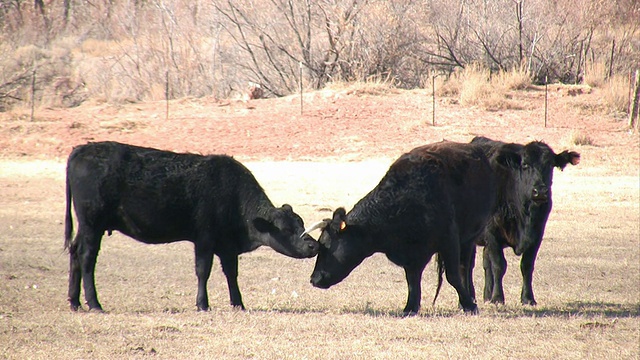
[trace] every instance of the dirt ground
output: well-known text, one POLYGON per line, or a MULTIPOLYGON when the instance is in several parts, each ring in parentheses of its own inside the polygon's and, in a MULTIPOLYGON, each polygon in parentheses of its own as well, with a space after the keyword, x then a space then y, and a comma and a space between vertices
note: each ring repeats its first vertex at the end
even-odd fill
MULTIPOLYGON (((549 122, 544 128, 544 92, 539 88, 513 94, 511 100, 522 109, 494 112, 459 105, 453 98, 437 99, 435 127, 432 123, 431 95, 424 91, 392 91, 376 94, 355 89, 331 90, 305 94, 301 116, 299 97, 242 101, 187 99, 170 102, 167 120, 165 102, 121 105, 88 104, 72 109, 36 109, 34 122, 27 108, 0 114, 0 358, 23 359, 205 358, 210 359, 484 359, 507 358, 564 359, 606 358, 637 359, 640 324, 640 153, 638 133, 627 131, 625 121, 593 112, 603 96, 597 91, 571 91, 566 87, 554 87, 549 95, 549 122), (107 314, 71 313, 66 298, 68 255, 63 251, 64 163, 72 146, 90 141, 111 140, 178 151, 230 154, 247 164, 275 204, 288 203, 309 223, 325 217, 337 206, 349 207, 376 185, 394 158, 416 146, 442 139, 468 141, 477 134, 508 141, 544 140, 558 152, 568 148, 582 153, 581 163, 554 174, 554 206, 536 266, 534 285, 538 307, 521 307, 518 257, 506 251, 509 267, 505 281, 506 306, 481 303, 479 316, 465 316, 458 311, 455 291, 445 285, 435 308, 429 305, 436 284, 433 263, 426 268, 423 283, 423 308, 419 316, 408 318, 399 316, 407 295, 403 271, 379 254, 367 259, 343 282, 326 291, 308 285, 314 259, 291 260, 265 247, 240 257, 239 281, 247 312, 230 310, 225 279, 217 265, 208 286, 212 311, 205 314, 195 312, 196 285, 192 245, 184 242, 159 246, 144 245, 119 234, 104 238, 97 266, 97 290, 107 314), (575 145, 573 138, 587 136, 592 145, 575 145)), ((482 261, 477 259, 475 286, 481 292, 482 261)))
POLYGON ((393 159, 413 147, 443 139, 466 142, 478 134, 505 141, 524 142, 541 139, 558 151, 566 147, 575 147, 571 139, 579 136, 588 137, 593 146, 580 147, 584 167, 599 167, 616 173, 637 174, 639 159, 638 134, 629 132, 623 119, 603 115, 593 109, 601 107, 602 94, 599 89, 587 89, 568 86, 551 86, 548 95, 547 126, 545 127, 545 93, 543 87, 512 93, 509 100, 517 110, 486 111, 478 107, 464 107, 453 98, 437 98, 434 111, 431 95, 425 90, 403 91, 386 89, 380 92, 349 88, 306 93, 303 97, 302 108, 299 95, 276 99, 241 100, 189 99, 170 101, 168 105, 164 102, 119 105, 101 104, 87 104, 71 109, 35 109, 34 121, 30 121, 30 109, 22 109, 0 114, 0 157, 16 159, 58 159, 64 161, 73 146, 90 141, 111 140, 183 152, 208 153, 225 153, 241 160, 313 160, 350 161, 380 158, 393 159))

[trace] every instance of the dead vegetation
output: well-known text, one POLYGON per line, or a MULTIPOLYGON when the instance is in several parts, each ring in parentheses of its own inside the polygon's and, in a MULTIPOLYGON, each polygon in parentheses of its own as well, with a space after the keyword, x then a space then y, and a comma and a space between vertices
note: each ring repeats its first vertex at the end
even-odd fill
MULTIPOLYGON (((0 7, 0 111, 34 102, 36 107, 71 107, 87 101, 122 103, 208 96, 227 100, 245 92, 247 82, 259 84, 266 98, 296 94, 301 86, 308 91, 321 89, 333 82, 366 82, 373 77, 388 79, 396 87, 404 89, 426 88, 424 79, 437 74, 447 75, 479 65, 494 77, 506 76, 515 82, 504 82, 505 88, 522 89, 529 83, 554 83, 603 85, 616 76, 627 77, 638 57, 638 3, 632 0, 607 4, 597 0, 527 1, 462 2, 436 1, 424 2, 343 0, 330 2, 315 2, 307 0, 261 2, 256 0, 195 2, 186 0, 115 2, 102 0, 88 3, 77 0, 53 2, 7 0, 0 7)), ((487 108, 498 110, 517 106, 499 94, 491 93, 487 108)), ((626 110, 615 101, 614 111, 626 110)), ((486 92, 476 88, 483 99, 486 92)))
MULTIPOLYGON (((217 265, 209 282, 212 311, 200 314, 194 309, 196 281, 193 269, 193 247, 186 242, 159 246, 144 245, 118 234, 105 238, 97 265, 97 285, 107 314, 71 313, 66 302, 68 255, 62 252, 63 164, 59 162, 3 162, 0 172, 0 195, 4 201, 0 214, 0 340, 0 357, 8 359, 152 358, 281 359, 408 358, 509 358, 564 359, 601 358, 632 359, 639 355, 637 346, 640 314, 638 286, 640 255, 638 251, 638 177, 601 175, 596 169, 581 166, 557 174, 554 183, 554 207, 536 267, 534 283, 540 306, 524 307, 519 304, 520 277, 517 256, 506 254, 510 266, 505 278, 506 306, 495 306, 481 303, 479 316, 464 316, 457 308, 457 298, 454 290, 445 286, 435 309, 427 305, 435 289, 436 271, 432 264, 427 267, 423 283, 423 308, 418 316, 405 318, 400 315, 407 290, 402 270, 378 254, 368 259, 344 281, 330 290, 317 290, 308 284, 314 261, 289 259, 264 248, 240 257, 239 281, 248 310, 241 313, 230 308, 223 274, 217 265)), ((264 162, 248 164, 275 202, 289 201, 308 222, 327 216, 326 210, 341 205, 350 206, 374 186, 389 164, 385 161, 350 163, 308 163, 264 162), (339 176, 344 185, 336 189, 325 186, 339 176)), ((481 266, 475 272, 478 287, 482 283, 481 266)))

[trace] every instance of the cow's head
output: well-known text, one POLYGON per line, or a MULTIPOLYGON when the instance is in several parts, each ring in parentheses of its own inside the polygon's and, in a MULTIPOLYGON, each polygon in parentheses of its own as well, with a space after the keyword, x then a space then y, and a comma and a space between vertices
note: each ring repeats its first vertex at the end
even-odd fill
POLYGON ((491 165, 498 179, 497 206, 494 218, 500 228, 504 231, 503 235, 513 244, 530 243, 530 241, 524 239, 526 233, 530 232, 532 225, 531 213, 532 208, 546 206, 549 200, 549 191, 543 180, 542 172, 532 165, 524 150, 524 145, 495 142, 485 149, 488 153, 491 165))
POLYGON ((546 192, 539 194, 546 199, 541 202, 534 202, 528 210, 529 215, 525 222, 525 226, 521 240, 514 249, 515 253, 519 255, 526 249, 530 248, 535 243, 540 242, 543 236, 546 223, 552 208, 552 195, 553 173, 554 167, 563 170, 567 164, 577 165, 580 161, 580 154, 576 152, 565 150, 557 155, 545 142, 534 141, 525 145, 523 149, 523 163, 526 163, 541 180, 543 184, 542 189, 546 192))
POLYGON ((499 203, 514 206, 526 208, 533 203, 543 203, 548 201, 548 187, 544 180, 543 171, 532 162, 532 157, 525 151, 525 147, 521 145, 512 143, 500 143, 490 158, 491 165, 500 180, 499 203))
POLYGON ((319 244, 310 235, 305 232, 304 225, 302 218, 292 210, 290 205, 286 204, 279 208, 272 208, 266 217, 258 217, 253 220, 253 224, 262 239, 262 243, 267 245, 276 251, 284 255, 295 258, 307 258, 315 256, 318 252, 319 248, 319 244))
POLYGON ((551 189, 553 178, 553 172, 554 168, 564 169, 567 164, 577 165, 580 161, 580 154, 576 152, 566 150, 557 155, 545 142, 535 141, 525 145, 523 149, 523 160, 538 171, 540 172, 544 183, 549 190, 551 189))
POLYGON ((514 171, 518 172, 522 172, 521 176, 526 176, 522 185, 528 186, 527 181, 533 181, 534 188, 532 195, 532 202, 539 204, 543 204, 551 201, 551 189, 553 177, 553 169, 557 167, 562 170, 569 164, 576 165, 580 163, 580 154, 576 152, 566 150, 559 154, 555 154, 551 148, 543 142, 535 141, 529 143, 525 145, 515 144, 509 144, 497 141, 484 137, 476 137, 471 142, 484 147, 485 151, 489 150, 487 155, 492 159, 494 171, 497 167, 496 164, 501 165, 510 172, 507 176, 511 176, 515 175, 514 171))
POLYGON ((360 226, 354 225, 347 225, 345 208, 339 208, 334 211, 333 219, 327 219, 314 226, 316 228, 321 228, 322 232, 319 239, 320 248, 314 269, 310 279, 313 286, 325 289, 340 282, 367 257, 373 253, 371 246, 367 246, 367 237, 364 231, 360 226))

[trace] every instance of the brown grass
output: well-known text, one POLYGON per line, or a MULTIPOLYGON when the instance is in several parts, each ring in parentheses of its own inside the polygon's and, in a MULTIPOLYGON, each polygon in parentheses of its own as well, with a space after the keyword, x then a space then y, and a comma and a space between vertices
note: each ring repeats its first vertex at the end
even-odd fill
POLYGON ((597 62, 588 65, 585 71, 584 79, 584 83, 592 87, 597 87, 603 89, 603 94, 602 101, 599 107, 601 113, 623 116, 629 112, 629 98, 630 80, 626 74, 615 74, 608 79, 608 68, 605 63, 597 62))
POLYGON ((587 146, 594 146, 595 144, 594 140, 587 134, 582 133, 584 132, 576 131, 572 131, 569 135, 569 146, 579 145, 580 146, 586 145, 587 146))
POLYGON ((492 83, 508 90, 523 90, 528 88, 532 83, 530 74, 526 70, 524 64, 519 67, 514 68, 509 70, 500 72, 492 78, 492 83))
MULTIPOLYGON (((539 307, 524 307, 519 304, 520 275, 517 257, 507 250, 508 272, 505 278, 506 306, 495 306, 481 303, 479 316, 461 315, 453 289, 446 284, 434 309, 429 305, 435 289, 435 270, 432 263, 425 270, 423 284, 423 309, 417 317, 405 318, 399 316, 407 295, 403 271, 379 254, 367 259, 343 282, 328 290, 317 290, 308 283, 314 260, 293 260, 265 248, 241 256, 239 282, 248 311, 242 312, 229 309, 227 287, 221 271, 216 267, 209 282, 212 312, 195 312, 196 281, 193 268, 193 247, 188 243, 148 246, 117 234, 104 238, 97 268, 97 287, 106 314, 71 313, 66 300, 68 256, 62 252, 63 186, 63 164, 59 162, 13 162, 4 160, 0 165, 0 339, 0 357, 10 359, 112 359, 116 358, 193 359, 396 359, 401 358, 468 359, 521 358, 534 359, 637 359, 639 334, 639 197, 637 176, 603 173, 601 168, 589 168, 587 159, 580 165, 555 174, 554 205, 536 267, 534 285, 539 307)), ((389 164, 388 160, 350 163, 296 162, 260 162, 248 164, 275 204, 289 202, 309 223, 324 217, 336 206, 351 206, 375 185, 389 164), (339 176, 342 187, 326 187, 339 176)), ((481 291, 482 266, 479 258, 475 276, 476 287, 481 291)))
POLYGON ((602 86, 604 91, 603 102, 608 113, 624 117, 629 112, 629 90, 630 86, 628 77, 625 75, 619 75, 617 74, 606 81, 602 86))
POLYGON ((335 81, 327 84, 324 89, 330 91, 340 92, 349 95, 384 95, 396 93, 399 91, 393 86, 392 80, 388 78, 384 78, 380 76, 373 76, 364 81, 345 82, 339 81, 335 81))
POLYGON ((460 101, 461 105, 479 105, 483 99, 489 97, 492 93, 492 88, 489 82, 489 71, 477 65, 470 65, 460 74, 461 78, 460 101))
POLYGON ((460 105, 473 106, 477 106, 485 110, 494 112, 504 110, 523 110, 522 106, 516 102, 512 101, 509 91, 526 89, 531 83, 531 79, 525 70, 521 68, 500 72, 491 76, 488 70, 478 65, 472 64, 463 70, 455 73, 446 81, 437 87, 436 94, 439 96, 459 96, 460 105))
POLYGON ((592 62, 587 64, 584 74, 583 83, 588 85, 592 87, 599 87, 603 85, 605 81, 608 71, 606 64, 602 62, 592 62))

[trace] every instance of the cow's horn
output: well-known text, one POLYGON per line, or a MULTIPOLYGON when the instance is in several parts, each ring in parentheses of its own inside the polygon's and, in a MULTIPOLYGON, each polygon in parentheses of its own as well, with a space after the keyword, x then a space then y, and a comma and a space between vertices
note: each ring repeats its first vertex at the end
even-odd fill
POLYGON ((304 235, 308 235, 311 232, 317 229, 320 229, 326 227, 330 221, 329 219, 326 219, 315 223, 305 230, 301 235, 302 238, 304 235))

